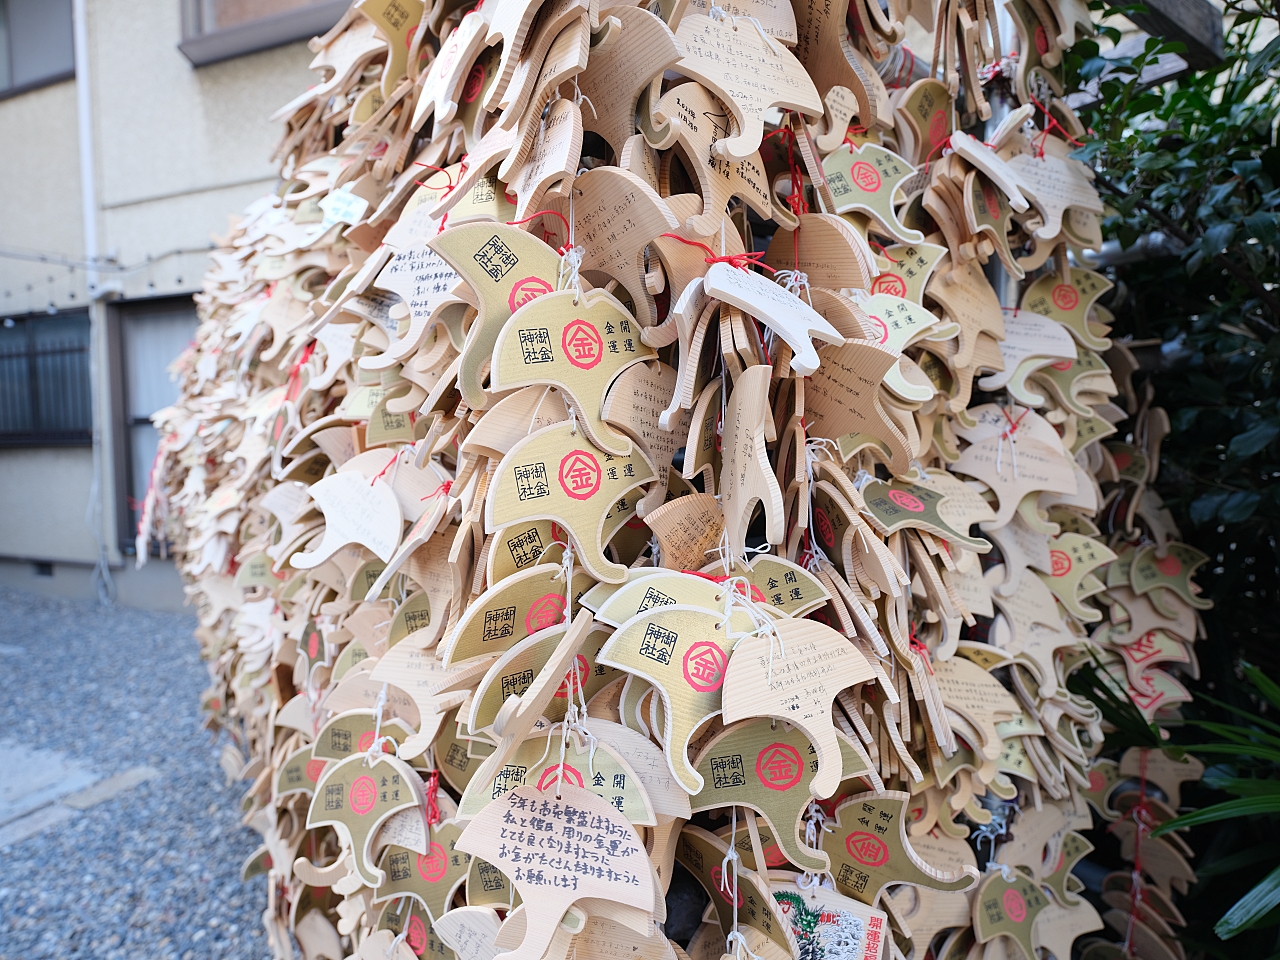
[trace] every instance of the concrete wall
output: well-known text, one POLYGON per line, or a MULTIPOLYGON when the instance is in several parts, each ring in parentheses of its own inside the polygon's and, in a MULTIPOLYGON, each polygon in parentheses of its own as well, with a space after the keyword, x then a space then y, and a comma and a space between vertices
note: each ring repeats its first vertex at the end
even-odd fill
POLYGON ((46 561, 73 561, 93 564, 98 558, 97 543, 84 521, 92 480, 93 456, 91 447, 53 447, 45 448, 0 450, 0 556, 46 561))
MULTIPOLYGON (((181 36, 179 0, 91 0, 87 11, 100 253, 134 269, 100 277, 126 300, 198 292, 212 235, 226 232, 229 217, 275 186, 276 172, 269 158, 282 130, 266 117, 320 77, 306 70, 313 55, 302 42, 195 69, 177 49, 181 36)), ((58 309, 83 307, 87 301, 84 269, 69 270, 59 259, 81 260, 84 254, 75 81, 67 81, 0 101, 0 317, 43 310, 51 303, 58 309), (12 257, 14 253, 49 256, 45 263, 12 257)), ((0 449, 0 581, 17 587, 76 596, 92 594, 88 565, 97 561, 98 543, 83 523, 94 471, 91 448, 0 449), (55 562, 53 577, 36 576, 31 561, 55 562)), ((101 533, 117 569, 121 602, 170 608, 182 604, 181 586, 167 561, 153 560, 146 574, 131 573, 132 558, 122 558, 116 548, 116 498, 128 495, 115 487, 113 457, 117 412, 113 410, 104 311, 99 303, 92 312, 95 422, 101 459, 101 533)))

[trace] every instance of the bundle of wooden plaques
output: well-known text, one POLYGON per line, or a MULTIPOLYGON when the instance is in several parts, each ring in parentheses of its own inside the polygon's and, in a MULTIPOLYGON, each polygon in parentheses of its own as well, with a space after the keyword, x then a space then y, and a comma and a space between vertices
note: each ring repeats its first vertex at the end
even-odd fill
MULTIPOLYGON (((1153 717, 1187 696, 1168 670, 1191 669, 1202 603, 1189 577, 1205 557, 1182 544, 1151 488, 1167 420, 1129 385, 1133 356, 1107 338, 1106 279, 1083 267, 1082 250, 1098 245, 1100 204, 1084 165, 1066 156, 1080 125, 1061 97, 1060 53, 1091 25, 1080 0, 1010 0, 1020 54, 1004 55, 992 4, 708 2, 601 7, 593 0, 361 0, 313 48, 321 81, 283 109, 282 186, 235 221, 206 278, 197 343, 177 363, 183 398, 155 417, 163 436, 138 538, 171 541, 194 602, 213 681, 204 701, 212 728, 231 731, 223 765, 250 782, 242 811, 264 842, 244 872, 269 876, 266 918, 275 955, 376 960, 604 957, 892 960, 1068 959, 1074 937, 1104 926, 1070 869, 1088 849, 1089 803, 1103 811, 1122 773, 1100 765, 1101 713, 1066 684, 1083 663, 1110 674, 1153 717), (676 875, 710 903, 691 939, 666 937, 666 896, 676 875), (983 82, 1024 103, 976 137, 962 131, 991 116, 983 82), (902 44, 909 30, 934 45, 932 68, 902 44)), ((1135 895, 1133 911, 1158 934, 1158 904, 1135 895)), ((1165 960, 1159 935, 1129 944, 1145 960, 1165 960)))

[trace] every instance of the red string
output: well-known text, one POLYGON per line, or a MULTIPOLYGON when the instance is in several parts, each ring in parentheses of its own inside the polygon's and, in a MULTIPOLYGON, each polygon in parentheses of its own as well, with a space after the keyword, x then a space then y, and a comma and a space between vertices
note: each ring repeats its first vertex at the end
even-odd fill
POLYGON ((909 624, 909 646, 911 650, 919 655, 932 676, 934 672, 931 662, 931 656, 927 646, 920 641, 916 635, 916 629, 914 624, 909 624))
POLYGON ((448 495, 451 489, 452 481, 443 481, 437 488, 427 495, 419 499, 422 500, 426 500, 431 499, 443 493, 443 494, 448 495))
MULTIPOLYGON (((1150 809, 1147 797, 1147 766, 1149 749, 1140 749, 1140 800, 1129 810, 1136 826, 1129 916, 1123 949, 1125 957, 1132 957, 1132 938, 1135 922, 1139 920, 1139 906, 1142 902, 1142 867, 1141 852, 1143 833, 1150 829, 1151 823, 1150 809)), ((1117 824, 1107 829, 1112 832, 1117 824)))
POLYGON ((949 134, 946 138, 939 142, 926 154, 924 170, 927 174, 931 162, 931 158, 935 152, 939 152, 940 159, 942 155, 940 151, 950 147, 951 143, 951 137, 949 134))
POLYGON ((1079 141, 1073 138, 1061 124, 1035 96, 1031 95, 1032 102, 1044 113, 1046 122, 1037 145, 1037 158, 1044 158, 1044 145, 1052 131, 1056 129, 1061 132, 1064 139, 1073 145, 1078 147, 1084 145, 1079 141))
POLYGON ((1005 431, 1005 436, 1010 435, 1016 432, 1020 424, 1031 408, 1024 409, 1023 413, 1018 417, 1015 422, 1009 414, 1007 408, 1001 407, 1002 412, 1009 424, 1009 429, 1005 431))
POLYGON ((889 256, 887 248, 878 242, 868 239, 869 246, 873 247, 877 250, 888 260, 896 265, 902 265, 905 261, 896 260, 889 256))
POLYGON ((707 255, 703 262, 711 264, 723 262, 740 269, 747 270, 752 266, 758 266, 775 273, 775 269, 760 260, 765 255, 765 251, 717 256, 709 246, 699 241, 688 239, 672 233, 661 233, 661 237, 673 239, 687 245, 701 248, 707 255))
POLYGON ((373 486, 376 481, 385 475, 388 470, 395 464, 399 457, 399 451, 397 451, 379 473, 374 476, 371 480, 370 485, 373 486))
POLYGON ((569 223, 566 217, 562 214, 556 211, 548 209, 543 209, 523 219, 515 221, 506 221, 507 225, 521 225, 545 215, 551 215, 556 217, 564 224, 566 241, 564 245, 559 248, 559 252, 563 255, 566 251, 568 245, 571 232, 569 223))
POLYGON ((791 191, 786 201, 796 216, 809 213, 809 207, 804 197, 803 182, 803 175, 794 157, 794 150, 796 142, 796 135, 790 127, 780 127, 765 138, 766 140, 774 136, 780 136, 785 145, 785 154, 789 169, 791 191))
POLYGON ((438 803, 439 774, 438 770, 431 770, 425 785, 426 800, 425 811, 427 824, 433 826, 441 821, 441 816, 438 803))
POLYGON ((866 126, 859 124, 851 124, 847 130, 841 145, 848 145, 851 153, 854 152, 856 145, 851 138, 864 135, 868 132, 866 126))
MULTIPOLYGON (((446 194, 453 189, 456 185, 453 180, 452 174, 446 169, 431 164, 414 161, 414 165, 420 166, 446 175, 447 185, 445 192, 446 194)), ((417 185, 426 187, 428 184, 420 181, 414 181, 417 185)), ((433 187, 430 189, 437 189, 433 187)))
POLYGON ((290 373, 286 395, 286 399, 293 400, 298 395, 294 393, 295 386, 299 384, 299 377, 301 369, 309 360, 314 352, 317 341, 313 340, 304 348, 298 360, 294 365, 290 373))

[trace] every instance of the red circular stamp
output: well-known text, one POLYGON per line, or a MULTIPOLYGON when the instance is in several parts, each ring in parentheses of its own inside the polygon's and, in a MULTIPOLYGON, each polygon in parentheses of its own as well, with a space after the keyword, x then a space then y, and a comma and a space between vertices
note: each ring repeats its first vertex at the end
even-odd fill
POLYGON ((945 140, 947 136, 948 122, 947 114, 945 108, 940 108, 931 115, 928 133, 931 145, 935 145, 945 140))
POLYGON ((1026 904, 1022 895, 1016 889, 1007 889, 1002 895, 1002 905, 1007 916, 1015 923, 1021 923, 1027 916, 1026 904))
POLYGON ((600 334, 594 325, 582 319, 576 319, 566 326, 562 335, 562 347, 570 363, 581 369, 593 369, 603 357, 603 342, 600 334))
POLYGON ((485 69, 482 63, 476 63, 469 73, 462 92, 464 103, 472 103, 480 93, 485 79, 485 69))
POLYGON ((553 592, 545 595, 535 601, 530 607, 525 620, 526 631, 531 634, 561 622, 565 608, 565 599, 563 595, 553 592))
POLYGON ((822 508, 816 508, 814 512, 814 520, 815 532, 824 550, 834 549, 835 543, 834 528, 828 515, 822 508))
POLYGON ((1094 770, 1089 773, 1088 779, 1090 791, 1095 792, 1101 791, 1105 787, 1106 783, 1104 775, 1098 770, 1094 770))
POLYGON ((322 774, 328 762, 321 759, 313 759, 308 761, 305 767, 305 775, 311 782, 316 783, 322 774))
POLYGON ((1169 577, 1177 576, 1182 571, 1182 565, 1178 558, 1172 554, 1164 558, 1156 560, 1155 564, 1159 572, 1163 575, 1169 577))
POLYGON ((779 867, 787 862, 787 857, 781 850, 779 846, 775 843, 763 848, 763 852, 766 865, 770 867, 779 867))
POLYGON ((1049 50, 1049 45, 1046 31, 1042 25, 1037 25, 1034 32, 1034 41, 1037 52, 1043 57, 1049 50))
POLYGON ((364 733, 359 739, 357 745, 357 752, 367 752, 372 745, 374 738, 374 731, 370 730, 364 733))
POLYGON ((349 802, 351 810, 358 815, 366 815, 374 808, 377 797, 377 789, 374 780, 366 775, 358 778, 351 786, 349 802))
POLYGON ((774 743, 763 748, 758 756, 755 769, 758 778, 765 787, 773 790, 784 791, 797 784, 803 775, 804 765, 799 753, 794 747, 783 743, 774 743))
POLYGON ((513 286, 508 298, 509 308, 513 313, 522 306, 547 293, 553 292, 553 288, 550 283, 540 277, 530 276, 517 281, 513 286))
POLYGON ((870 164, 864 161, 858 161, 851 167, 851 178, 858 187, 866 192, 875 192, 879 190, 882 182, 879 172, 870 164))
POLYGON ((573 450, 562 459, 559 470, 559 481, 565 493, 570 497, 577 500, 588 500, 601 488, 602 471, 596 458, 589 452, 582 450, 573 450))
POLYGON ((576 669, 575 690, 584 688, 589 669, 589 664, 585 655, 579 654, 575 658, 574 665, 567 671, 564 679, 554 695, 557 698, 565 699, 570 697, 569 683, 576 669))
POLYGON ((321 641, 320 634, 314 628, 308 632, 306 643, 306 647, 308 658, 315 661, 319 656, 321 641))
POLYGON ((905 491, 896 489, 891 489, 888 494, 889 498, 900 508, 913 513, 919 513, 925 511, 924 503, 917 497, 905 491))
POLYGON ((868 315, 878 332, 878 338, 877 342, 882 345, 888 342, 889 336, 889 331, 887 325, 879 317, 872 315, 868 315))
POLYGON ((439 843, 432 842, 426 855, 419 854, 417 858, 417 869, 423 879, 429 883, 436 883, 445 875, 448 864, 447 853, 439 843))
MULTIPOLYGON (((714 886, 721 899, 728 903, 733 904, 732 893, 732 885, 724 883, 723 870, 719 864, 711 868, 711 878, 714 886)), ((740 888, 737 892, 736 905, 739 909, 743 905, 744 899, 743 892, 740 888)))
POLYGON ((999 220, 1001 212, 999 198, 995 187, 991 184, 984 181, 981 186, 984 205, 989 217, 994 220, 999 220))
POLYGON ((1072 562, 1070 557, 1066 552, 1059 550, 1050 550, 1051 568, 1052 577, 1061 577, 1069 573, 1072 568, 1072 562))
POLYGON ((683 658, 683 673, 686 680, 693 689, 699 692, 713 692, 721 688, 728 661, 723 650, 715 643, 708 641, 701 641, 692 645, 683 658))
POLYGON ((1132 462, 1132 458, 1130 454, 1123 452, 1118 452, 1113 454, 1113 459, 1118 470, 1124 470, 1128 468, 1132 462))
POLYGON ((1072 285, 1059 283, 1054 287, 1051 294, 1054 304, 1060 309, 1070 311, 1077 307, 1079 300, 1079 294, 1072 285))
POLYGON ((848 835, 846 839, 846 848, 850 856, 858 862, 870 867, 876 867, 885 864, 889 858, 889 851, 885 843, 877 835, 864 831, 857 831, 848 835))
POLYGON ((407 925, 406 940, 415 955, 421 956, 427 947, 427 933, 424 921, 420 916, 413 915, 407 925))
POLYGON ((567 763, 553 765, 545 770, 538 781, 537 789, 541 792, 562 781, 584 789, 584 779, 581 772, 567 763))
POLYGON ((897 274, 889 273, 880 273, 873 282, 870 289, 873 294, 884 294, 904 299, 907 293, 907 287, 903 278, 897 274))
POLYGON ((1051 364, 1052 369, 1060 371, 1068 371, 1074 364, 1074 360, 1063 360, 1051 364))

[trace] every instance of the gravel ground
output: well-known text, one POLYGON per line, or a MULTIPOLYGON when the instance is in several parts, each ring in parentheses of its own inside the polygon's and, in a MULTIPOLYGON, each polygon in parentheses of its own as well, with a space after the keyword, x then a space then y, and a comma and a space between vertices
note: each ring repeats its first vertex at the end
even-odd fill
POLYGON ((136 787, 38 835, 0 849, 0 960, 44 958, 262 958, 270 955, 260 917, 266 901, 264 877, 245 883, 239 879, 240 862, 257 846, 257 835, 241 825, 235 811, 244 784, 227 785, 218 764, 219 748, 199 726, 198 695, 208 682, 193 634, 195 617, 39 597, 0 588, 0 671, 0 738, 57 750, 104 778, 144 764, 159 769, 161 777, 136 787))

